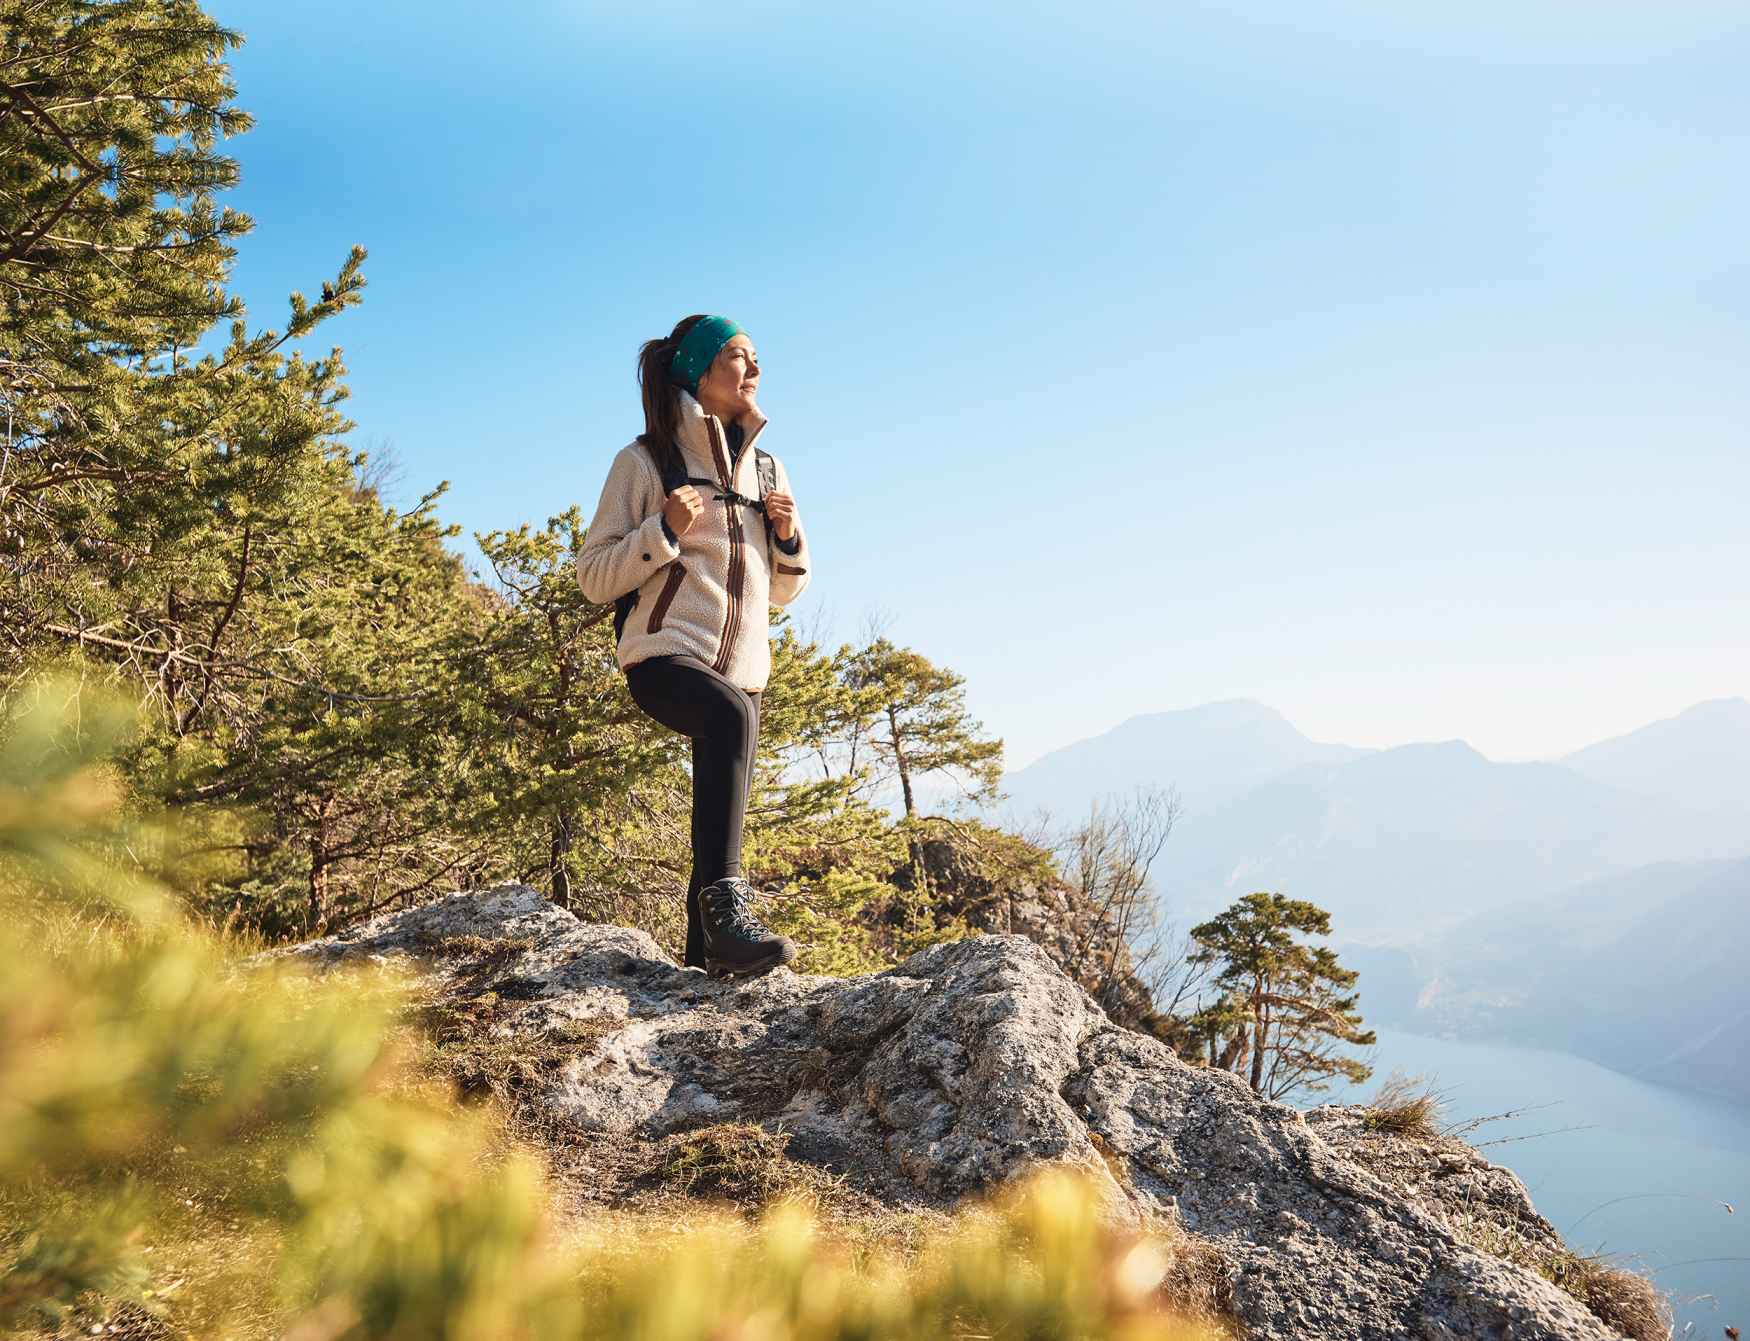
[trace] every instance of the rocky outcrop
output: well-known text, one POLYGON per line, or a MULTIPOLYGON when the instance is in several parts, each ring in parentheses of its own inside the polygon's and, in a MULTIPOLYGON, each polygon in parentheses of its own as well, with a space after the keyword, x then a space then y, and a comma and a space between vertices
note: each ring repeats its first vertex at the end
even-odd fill
MULTIPOLYGON (((1057 878, 986 872, 977 854, 950 839, 929 838, 918 843, 916 852, 928 884, 931 910, 943 917, 959 917, 969 926, 983 933, 1021 935, 1037 944, 1059 968, 1087 989, 1114 1022, 1165 1038, 1171 1023, 1158 1015, 1151 990, 1137 973, 1125 935, 1108 911, 1096 906, 1073 886, 1057 878)), ((887 882, 904 891, 913 888, 914 871, 903 865, 887 875, 887 882)))
MULTIPOLYGON (((712 981, 676 968, 641 931, 582 923, 523 886, 449 896, 294 951, 323 964, 408 953, 427 960, 439 991, 491 998, 499 1008, 481 1025, 555 1060, 534 1074, 525 1093, 578 1148, 655 1149, 678 1133, 733 1121, 789 1132, 788 1154, 890 1205, 944 1207, 1047 1161, 1081 1165, 1104 1183, 1114 1215, 1171 1221, 1215 1244, 1228 1265, 1233 1309, 1253 1336, 1311 1341, 1342 1338, 1589 1339, 1616 1335, 1572 1298, 1541 1277, 1470 1245, 1409 1181, 1372 1172, 1334 1109, 1315 1120, 1255 1094, 1233 1074, 1184 1065, 1159 1041, 1118 1026, 1033 943, 1019 936, 988 936, 926 949, 885 973, 854 979, 802 976, 783 968, 746 983, 712 981)), ((1515 1178, 1476 1157, 1476 1166, 1519 1212, 1535 1215, 1515 1178)))

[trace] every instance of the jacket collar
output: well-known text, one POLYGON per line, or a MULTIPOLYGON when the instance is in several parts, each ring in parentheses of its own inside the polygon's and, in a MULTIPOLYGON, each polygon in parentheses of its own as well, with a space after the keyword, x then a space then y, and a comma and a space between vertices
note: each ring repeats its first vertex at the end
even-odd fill
POLYGON ((715 416, 707 412, 693 394, 684 388, 678 388, 679 411, 677 422, 677 439, 690 473, 718 480, 737 492, 750 494, 737 481, 754 481, 758 475, 747 464, 753 456, 752 447, 768 422, 767 416, 757 411, 744 425, 744 441, 731 479, 726 425, 715 416))

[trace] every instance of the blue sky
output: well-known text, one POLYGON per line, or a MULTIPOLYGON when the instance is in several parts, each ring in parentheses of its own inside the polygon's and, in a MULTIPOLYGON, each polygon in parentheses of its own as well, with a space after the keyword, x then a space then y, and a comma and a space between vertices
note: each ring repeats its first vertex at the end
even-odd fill
POLYGON ((1548 757, 1721 695, 1750 693, 1750 81, 1750 5, 1572 3, 1153 5, 728 5, 210 0, 212 13, 247 36, 234 75, 257 128, 229 144, 243 175, 229 202, 256 217, 235 274, 254 326, 281 325, 288 291, 315 292, 356 241, 370 249, 364 303, 320 329, 349 364, 356 446, 392 446, 401 504, 448 479, 440 514, 470 534, 594 505, 608 461, 641 428, 635 349, 694 310, 733 315, 760 349, 767 447, 784 458, 817 561, 796 620, 836 641, 884 619, 888 634, 967 676, 968 702, 1018 765, 1132 715, 1240 696, 1271 703, 1311 736, 1369 746, 1462 737, 1493 758, 1548 757))

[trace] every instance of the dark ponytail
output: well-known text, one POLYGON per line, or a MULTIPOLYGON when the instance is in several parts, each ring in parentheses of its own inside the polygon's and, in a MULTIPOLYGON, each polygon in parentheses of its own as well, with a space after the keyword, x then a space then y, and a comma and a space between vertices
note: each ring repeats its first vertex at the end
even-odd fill
POLYGON ((686 474, 678 444, 679 386, 671 377, 671 364, 675 351, 690 329, 705 318, 705 314, 694 314, 681 319, 668 337, 647 341, 640 347, 637 366, 646 423, 645 429, 639 438, 664 476, 686 474))

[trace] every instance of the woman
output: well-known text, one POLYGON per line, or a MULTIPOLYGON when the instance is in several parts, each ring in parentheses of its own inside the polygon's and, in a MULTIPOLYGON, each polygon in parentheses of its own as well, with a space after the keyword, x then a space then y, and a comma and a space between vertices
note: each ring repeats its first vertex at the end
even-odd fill
POLYGON ((792 602, 808 585, 809 551, 782 463, 755 446, 768 421, 756 404, 759 367, 753 343, 735 322, 723 316, 690 315, 668 337, 643 344, 638 363, 646 430, 616 454, 576 562, 579 585, 588 600, 617 603, 617 658, 634 701, 650 718, 692 739, 692 873, 688 891, 685 965, 719 976, 760 973, 795 959, 795 944, 763 926, 751 910, 754 889, 741 875, 742 828, 754 770, 761 696, 770 671, 768 605, 792 602))

